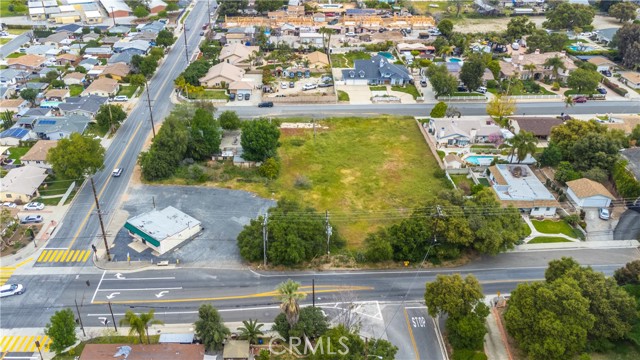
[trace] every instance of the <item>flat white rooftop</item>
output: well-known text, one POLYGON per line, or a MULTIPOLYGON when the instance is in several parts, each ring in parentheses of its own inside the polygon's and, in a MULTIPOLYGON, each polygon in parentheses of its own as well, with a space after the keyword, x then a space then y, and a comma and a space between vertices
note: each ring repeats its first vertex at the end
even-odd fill
POLYGON ((153 210, 134 217, 128 220, 127 223, 137 228, 158 241, 161 241, 183 231, 200 225, 200 221, 188 215, 173 207, 170 206, 162 210, 153 210))

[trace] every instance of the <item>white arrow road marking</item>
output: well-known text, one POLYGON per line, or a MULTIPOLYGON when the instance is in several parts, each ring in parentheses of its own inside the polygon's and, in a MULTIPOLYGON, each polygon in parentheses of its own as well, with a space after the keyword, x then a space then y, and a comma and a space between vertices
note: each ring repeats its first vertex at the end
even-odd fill
POLYGON ((160 298, 162 297, 167 293, 169 293, 169 291, 162 291, 157 294, 155 294, 156 298, 160 298))
POLYGON ((127 288, 119 289, 121 288, 109 289, 101 289, 97 291, 101 291, 108 292, 117 291, 144 291, 173 290, 181 290, 184 288, 182 287, 175 287, 171 288, 165 287, 162 287, 158 288, 127 288))
POLYGON ((117 273, 116 275, 115 273, 116 278, 120 280, 125 279, 125 278, 121 273, 117 273))
POLYGON ((121 293, 119 292, 115 292, 111 293, 112 294, 106 296, 107 299, 112 299, 117 295, 121 293))

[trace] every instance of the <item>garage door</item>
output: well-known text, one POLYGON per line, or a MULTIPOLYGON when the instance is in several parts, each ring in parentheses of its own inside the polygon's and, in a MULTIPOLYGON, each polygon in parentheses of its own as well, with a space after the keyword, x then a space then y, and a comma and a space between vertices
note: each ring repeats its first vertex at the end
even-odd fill
POLYGON ((585 207, 606 207, 608 202, 608 199, 600 197, 592 197, 588 198, 584 198, 582 206, 585 207))

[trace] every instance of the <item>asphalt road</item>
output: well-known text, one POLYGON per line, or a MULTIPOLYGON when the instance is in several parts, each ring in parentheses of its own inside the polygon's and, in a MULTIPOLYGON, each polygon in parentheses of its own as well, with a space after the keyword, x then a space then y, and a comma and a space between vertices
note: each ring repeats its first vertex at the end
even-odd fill
MULTIPOLYGON (((110 217, 119 204, 127 186, 143 144, 151 132, 150 117, 145 93, 143 94, 127 119, 119 129, 106 153, 103 170, 98 172, 94 176, 95 185, 104 219, 108 223, 110 217), (111 177, 111 173, 114 168, 124 168, 123 175, 117 178, 111 177)), ((81 188, 64 218, 58 227, 59 229, 52 240, 48 243, 47 248, 82 250, 90 249, 90 245, 98 241, 99 222, 95 209, 93 192, 89 183, 85 181, 85 186, 81 188)), ((185 47, 184 41, 181 36, 167 55, 149 84, 154 121, 157 126, 170 111, 173 105, 169 100, 173 87, 173 80, 186 68, 185 47)), ((199 29, 207 20, 207 1, 197 1, 185 22, 190 29, 187 33, 188 50, 191 55, 200 42, 199 29)), ((68 263, 37 263, 43 266, 62 266, 68 263)))
POLYGON ((18 50, 19 48, 30 40, 29 35, 31 32, 29 31, 21 34, 14 38, 9 42, 1 46, 0 47, 0 58, 6 58, 10 54, 18 50))
MULTIPOLYGON (((381 104, 349 105, 321 104, 321 112, 318 111, 318 105, 275 105, 271 108, 261 108, 245 106, 221 106, 218 111, 231 110, 236 111, 239 116, 246 119, 248 118, 276 116, 303 116, 315 118, 321 118, 339 116, 356 116, 367 117, 385 114, 415 116, 427 116, 434 104, 429 103, 425 104, 381 104)), ((536 115, 559 115, 564 112, 570 114, 586 114, 603 113, 621 114, 640 113, 640 101, 592 101, 582 104, 577 104, 568 110, 562 102, 518 102, 515 114, 536 115)), ((486 115, 486 103, 453 103, 449 106, 455 106, 464 116, 479 115, 486 115)))

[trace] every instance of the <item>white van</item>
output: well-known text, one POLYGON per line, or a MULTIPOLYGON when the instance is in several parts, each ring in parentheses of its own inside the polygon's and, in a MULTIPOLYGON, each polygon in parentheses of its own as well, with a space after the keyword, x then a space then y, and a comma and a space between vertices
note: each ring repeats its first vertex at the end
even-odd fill
POLYGON ((8 284, 1 287, 0 288, 0 298, 2 298, 14 295, 21 295, 25 290, 22 284, 8 284))
POLYGON ((483 86, 480 87, 475 91, 482 94, 485 94, 487 92, 487 88, 483 86))

